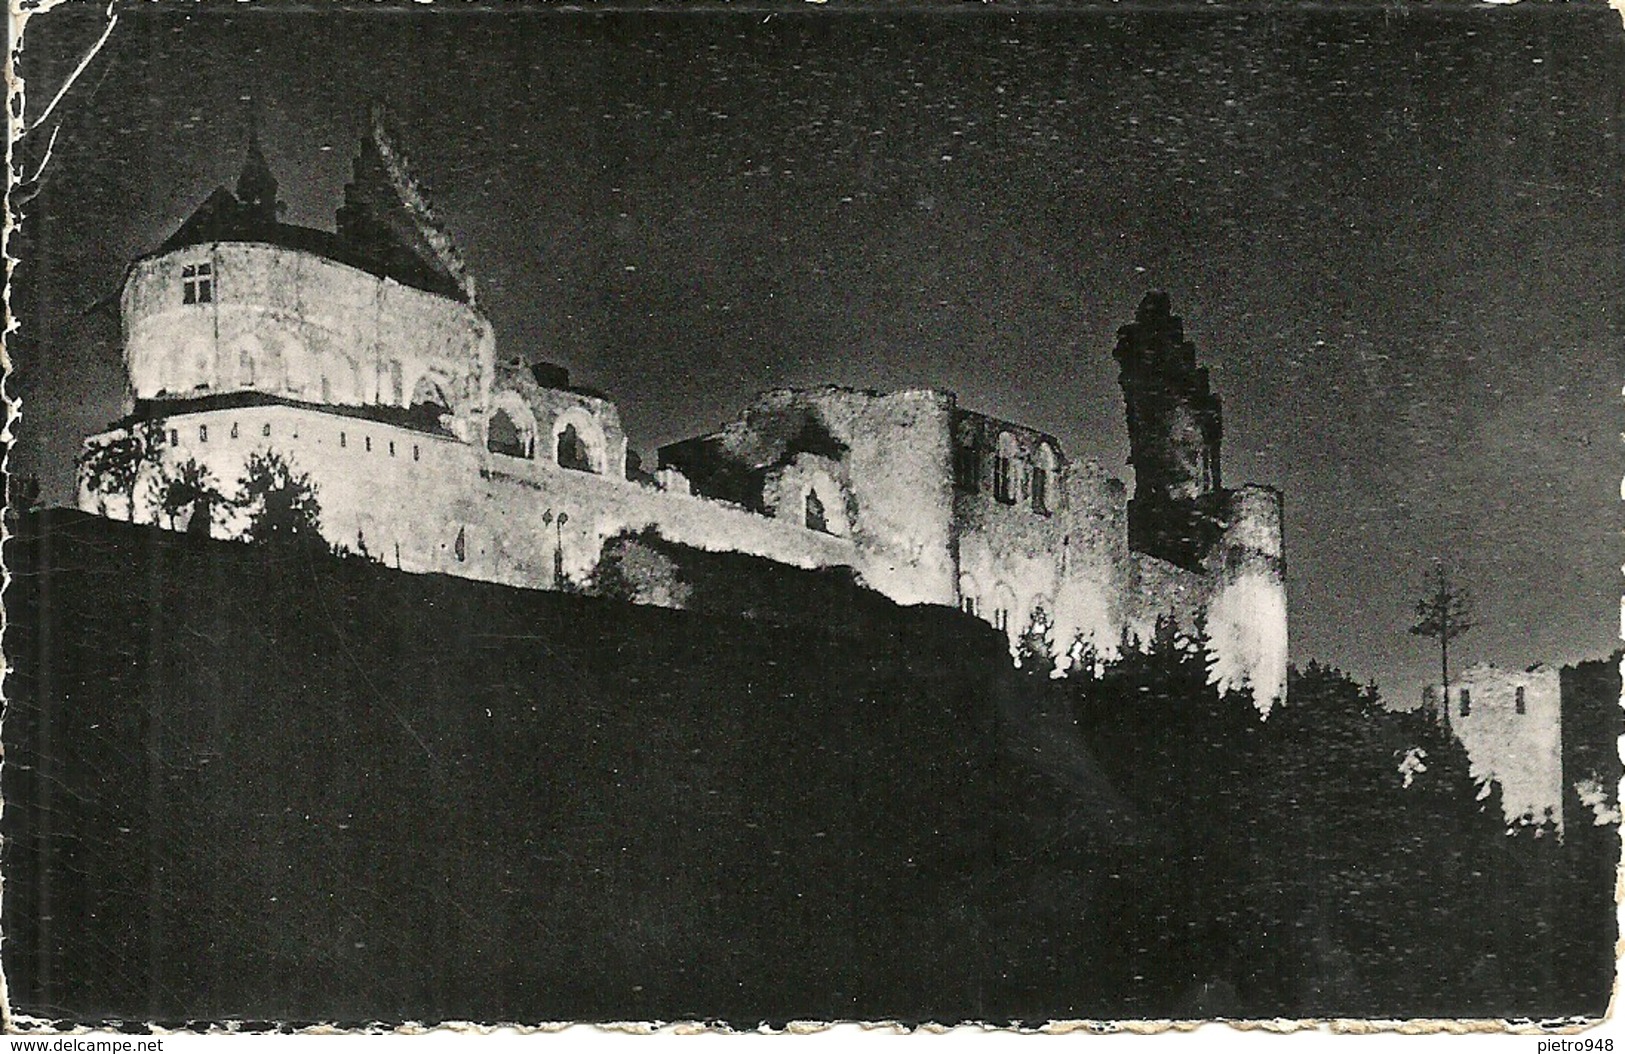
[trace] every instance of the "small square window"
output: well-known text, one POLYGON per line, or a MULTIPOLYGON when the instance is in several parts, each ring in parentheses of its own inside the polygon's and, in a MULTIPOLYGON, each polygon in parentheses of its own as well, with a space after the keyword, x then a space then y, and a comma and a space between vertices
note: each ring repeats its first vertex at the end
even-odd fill
POLYGON ((213 302, 212 264, 208 263, 191 264, 182 267, 183 304, 201 304, 213 302))

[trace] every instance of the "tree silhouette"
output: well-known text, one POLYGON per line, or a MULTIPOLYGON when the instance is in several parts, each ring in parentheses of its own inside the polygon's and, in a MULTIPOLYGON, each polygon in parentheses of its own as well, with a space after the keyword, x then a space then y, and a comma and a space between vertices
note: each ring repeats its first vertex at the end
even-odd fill
POLYGON ((191 518, 188 523, 188 534, 209 537, 215 508, 225 503, 212 472, 194 459, 188 459, 172 469, 163 469, 150 480, 151 503, 156 512, 162 512, 167 518, 172 530, 179 515, 191 509, 191 518))
POLYGON ((1468 599, 1465 591, 1453 585, 1442 562, 1435 565, 1434 582, 1428 594, 1418 601, 1416 608, 1417 621, 1410 629, 1410 633, 1439 641, 1440 648, 1442 689, 1447 697, 1449 689, 1449 643, 1474 627, 1469 615, 1468 599))
POLYGON ((135 522, 135 497, 144 467, 159 465, 165 428, 163 419, 149 419, 134 423, 120 434, 105 442, 86 446, 79 456, 79 472, 88 489, 99 494, 119 493, 128 501, 130 521, 135 522))
POLYGON ((279 454, 269 451, 256 451, 248 456, 242 477, 238 481, 239 493, 235 503, 249 518, 244 540, 257 543, 300 542, 324 545, 320 532, 321 509, 315 486, 307 473, 298 472, 279 454))

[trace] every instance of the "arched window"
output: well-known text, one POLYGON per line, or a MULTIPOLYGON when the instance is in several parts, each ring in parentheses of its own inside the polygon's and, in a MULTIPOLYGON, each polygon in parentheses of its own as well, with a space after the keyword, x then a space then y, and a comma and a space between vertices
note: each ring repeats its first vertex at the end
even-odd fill
POLYGON ((1032 507, 1035 512, 1046 515, 1051 511, 1050 494, 1057 468, 1057 457, 1052 447, 1047 443, 1041 443, 1036 451, 1031 472, 1031 491, 1032 507))
POLYGON ((972 440, 963 440, 955 443, 953 455, 954 486, 963 491, 974 493, 979 490, 980 463, 978 451, 972 440))
POLYGON ((556 458, 559 466, 566 469, 588 472, 594 471, 589 450, 574 424, 568 424, 558 433, 556 458))
POLYGON ((808 489, 805 498, 805 525, 808 529, 828 533, 828 527, 824 505, 814 489, 808 489))
POLYGON ((994 461, 994 496, 997 501, 1006 504, 1015 504, 1020 490, 1022 463, 1020 457, 1020 449, 1014 438, 1007 432, 999 435, 994 461))
POLYGON ((275 341, 268 341, 262 346, 257 374, 258 383, 254 386, 263 390, 277 393, 285 388, 285 369, 282 348, 275 341))
POLYGON ((1009 585, 1001 581, 995 584, 990 600, 993 608, 990 614, 990 620, 995 628, 1008 634, 1012 633, 1012 624, 1016 604, 1014 592, 1009 585))
POLYGON ((441 417, 451 413, 451 403, 444 388, 434 376, 426 374, 417 380, 413 388, 409 405, 409 416, 413 423, 425 428, 441 428, 441 417))
POLYGON ((301 395, 319 386, 320 367, 314 356, 304 346, 293 340, 283 342, 281 354, 284 365, 283 372, 283 389, 292 394, 301 395))
POLYGON ((443 387, 434 376, 426 374, 417 380, 412 393, 410 406, 414 409, 423 408, 431 409, 437 414, 450 413, 451 403, 443 387))
POLYGON ((506 411, 498 409, 492 415, 488 422, 487 447, 489 451, 507 456, 522 458, 532 458, 534 453, 534 438, 516 424, 506 411))

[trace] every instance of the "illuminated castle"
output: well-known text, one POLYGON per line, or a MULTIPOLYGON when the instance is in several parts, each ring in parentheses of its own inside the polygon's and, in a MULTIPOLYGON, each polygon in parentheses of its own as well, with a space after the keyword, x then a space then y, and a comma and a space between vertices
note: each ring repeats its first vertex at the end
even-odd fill
POLYGON ((897 603, 953 605, 1002 629, 1014 644, 1029 627, 1044 630, 1063 665, 1081 649, 1110 656, 1128 632, 1148 637, 1158 616, 1205 623, 1222 683, 1252 685, 1261 708, 1285 693, 1286 627, 1280 494, 1265 487, 1221 487, 1219 403, 1165 295, 1149 294, 1116 344, 1137 483, 1134 497, 1095 462, 1069 460, 1051 435, 960 408, 950 391, 863 392, 833 387, 769 392, 721 431, 663 447, 656 472, 629 471, 626 440, 615 404, 549 365, 502 358, 459 255, 376 117, 336 216, 336 234, 280 222, 276 181, 254 141, 235 191, 218 188, 158 250, 132 263, 121 296, 128 417, 85 443, 78 502, 87 511, 238 538, 247 524, 229 492, 253 453, 274 453, 313 484, 325 541, 410 572, 437 572, 539 589, 589 580, 608 542, 653 527, 663 538, 699 549, 742 552, 805 568, 844 566, 897 603), (174 480, 216 480, 226 500, 176 507, 174 480), (125 471, 108 471, 114 450, 129 460, 125 471))

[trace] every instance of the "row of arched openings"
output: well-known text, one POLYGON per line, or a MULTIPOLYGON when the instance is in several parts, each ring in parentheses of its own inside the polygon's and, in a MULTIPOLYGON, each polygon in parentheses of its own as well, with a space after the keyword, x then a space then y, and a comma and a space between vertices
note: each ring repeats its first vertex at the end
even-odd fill
MULTIPOLYGON (((1047 442, 1040 442, 1030 455, 1023 452, 1021 445, 1011 432, 999 432, 992 451, 990 481, 994 500, 1007 505, 1029 503, 1035 512, 1046 514, 1053 509, 1053 491, 1059 460, 1054 448, 1047 442)), ((984 461, 978 445, 973 442, 955 447, 954 479, 960 489, 974 493, 980 491, 984 484, 984 461)))
POLYGON ((969 574, 959 576, 959 606, 962 611, 982 619, 1005 633, 1021 633, 1031 629, 1053 628, 1054 608, 1051 598, 1041 593, 1033 596, 1025 606, 1019 605, 1014 591, 1005 581, 998 581, 991 589, 985 590, 969 574))
POLYGON ((390 359, 370 367, 340 356, 318 354, 290 336, 273 334, 246 334, 234 349, 223 349, 217 356, 211 342, 199 340, 169 351, 156 361, 154 371, 142 370, 149 376, 156 372, 156 394, 182 396, 217 390, 252 390, 324 403, 397 405, 424 414, 430 427, 438 426, 440 416, 451 412, 452 402, 445 378, 426 373, 416 380, 408 395, 402 362, 390 359))
MULTIPOLYGON (((521 406, 505 405, 509 401, 499 400, 499 404, 493 411, 487 422, 487 449, 492 453, 523 459, 535 459, 537 455, 537 431, 533 416, 521 406)), ((584 426, 572 421, 565 421, 552 436, 552 449, 546 452, 560 468, 592 473, 601 471, 595 453, 595 440, 584 426)))

